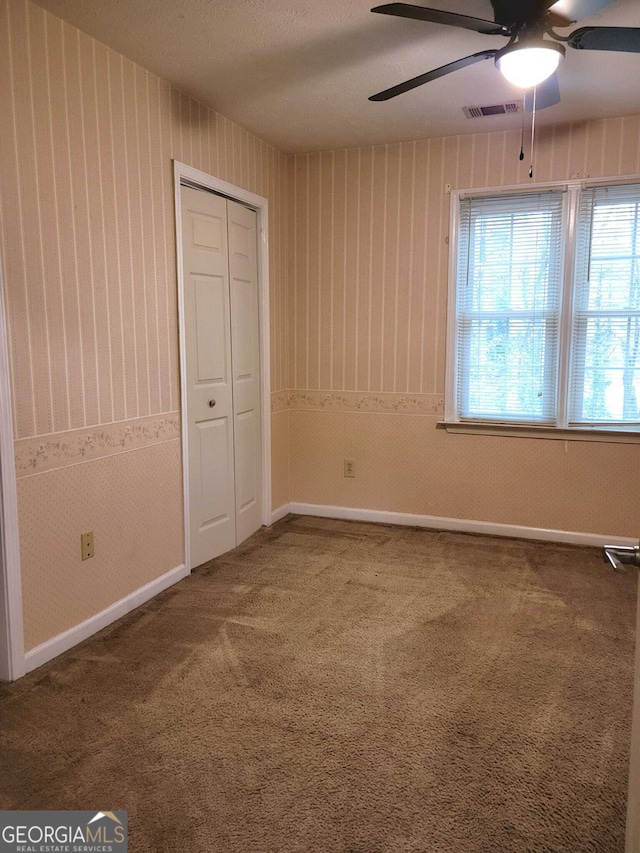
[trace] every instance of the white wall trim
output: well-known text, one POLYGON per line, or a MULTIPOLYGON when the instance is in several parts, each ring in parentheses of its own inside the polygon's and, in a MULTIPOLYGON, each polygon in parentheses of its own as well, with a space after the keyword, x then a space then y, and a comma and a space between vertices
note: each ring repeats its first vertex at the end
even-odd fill
POLYGON ((291 505, 287 503, 274 510, 271 514, 271 525, 282 519, 292 511, 290 508, 291 505))
POLYGON ((184 565, 181 564, 143 586, 76 626, 48 640, 27 652, 25 656, 26 672, 30 672, 70 649, 159 594, 189 574, 184 565))
POLYGON ((25 671, 23 620, 17 501, 17 488, 13 425, 11 385, 7 320, 2 269, 0 264, 0 681, 11 681, 21 677, 25 671))
POLYGON ((191 561, 190 548, 188 453, 187 393, 186 380, 186 352, 183 344, 186 334, 181 226, 181 184, 208 189, 249 206, 257 212, 258 252, 258 274, 261 376, 262 489, 262 524, 271 525, 271 420, 270 351, 269 258, 268 235, 268 200, 262 197, 178 161, 174 160, 174 193, 176 236, 178 297, 180 378, 181 384, 181 415, 185 549, 185 564, 190 572, 191 561))
MULTIPOLYGON (((555 542, 559 543, 600 547, 606 544, 623 545, 638 545, 638 539, 594 533, 539 528, 474 520, 383 511, 368 509, 320 505, 293 502, 288 505, 288 510, 293 514, 381 523, 435 529, 465 533, 472 533, 555 542)), ((279 512, 285 508, 281 507, 279 512)))

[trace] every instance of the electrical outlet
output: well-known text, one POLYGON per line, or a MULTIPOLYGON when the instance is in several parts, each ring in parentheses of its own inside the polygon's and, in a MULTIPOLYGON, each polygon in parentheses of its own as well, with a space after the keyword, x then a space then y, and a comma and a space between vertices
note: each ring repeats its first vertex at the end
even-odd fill
POLYGON ((81 549, 82 561, 94 557, 94 536, 93 532, 89 532, 81 534, 81 549))
POLYGON ((353 461, 344 460, 344 477, 349 478, 355 478, 355 465, 353 461))

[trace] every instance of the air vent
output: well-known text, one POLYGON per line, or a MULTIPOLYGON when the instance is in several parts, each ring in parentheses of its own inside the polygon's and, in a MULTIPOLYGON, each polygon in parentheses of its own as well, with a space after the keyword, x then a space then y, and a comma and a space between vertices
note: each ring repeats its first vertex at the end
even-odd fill
POLYGON ((484 106, 466 106, 462 108, 466 117, 472 119, 490 116, 494 116, 517 113, 522 111, 522 106, 521 102, 509 102, 501 104, 484 106))

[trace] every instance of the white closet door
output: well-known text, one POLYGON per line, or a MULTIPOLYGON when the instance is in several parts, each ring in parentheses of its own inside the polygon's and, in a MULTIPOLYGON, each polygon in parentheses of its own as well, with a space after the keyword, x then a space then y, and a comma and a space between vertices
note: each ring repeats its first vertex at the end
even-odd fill
POLYGON ((185 325, 186 383, 188 434, 188 466, 190 517, 191 569, 233 548, 260 527, 262 518, 261 496, 262 488, 259 316, 256 212, 207 191, 181 187, 185 325))
POLYGON ((231 313, 234 416, 236 518, 237 545, 243 541, 261 526, 262 513, 261 500, 262 491, 259 317, 256 213, 236 202, 227 201, 228 221, 229 269, 231 313))
POLYGON ((187 414, 188 424, 188 463, 190 518, 191 568, 234 548, 236 544, 234 461, 233 398, 227 221, 226 200, 209 192, 181 187, 182 212, 183 268, 186 340, 181 343, 186 352, 187 414))

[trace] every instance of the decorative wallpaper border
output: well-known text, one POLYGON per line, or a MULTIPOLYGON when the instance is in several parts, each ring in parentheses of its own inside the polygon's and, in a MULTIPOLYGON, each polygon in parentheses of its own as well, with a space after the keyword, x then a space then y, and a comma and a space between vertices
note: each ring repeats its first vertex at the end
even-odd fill
POLYGON ((16 474, 18 478, 120 453, 180 438, 180 417, 178 412, 160 415, 44 436, 39 436, 17 440, 15 444, 16 474))
MULTIPOLYGON (((179 411, 154 416, 48 435, 19 439, 15 443, 16 474, 18 478, 72 465, 179 438, 181 433, 179 411)), ((360 392, 302 391, 285 390, 271 393, 271 413, 292 409, 384 413, 417 414, 442 417, 444 408, 443 396, 435 394, 405 394, 384 392, 364 393, 360 392)))
POLYGON ((357 411, 372 413, 385 413, 418 414, 442 417, 444 412, 444 397, 438 394, 420 394, 381 392, 321 391, 298 391, 290 390, 272 393, 272 411, 278 411, 282 408, 301 410, 357 411))
POLYGON ((288 401, 288 397, 291 392, 285 390, 283 391, 271 392, 271 412, 274 413, 287 410, 289 406, 288 401))

